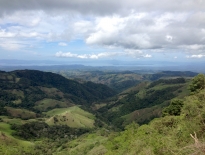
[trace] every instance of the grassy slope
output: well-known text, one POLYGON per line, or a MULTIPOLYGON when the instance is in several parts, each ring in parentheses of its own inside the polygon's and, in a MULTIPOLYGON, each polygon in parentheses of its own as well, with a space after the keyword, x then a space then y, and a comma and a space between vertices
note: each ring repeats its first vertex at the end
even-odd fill
POLYGON ((63 108, 68 107, 72 105, 70 102, 66 102, 60 101, 53 99, 45 98, 45 99, 38 101, 35 103, 34 109, 36 109, 42 112, 47 111, 50 109, 52 109, 56 107, 63 108))
POLYGON ((19 109, 19 108, 6 107, 7 111, 10 115, 11 116, 15 118, 27 119, 31 119, 36 118, 36 113, 33 112, 26 109, 21 109, 23 108, 19 109))
POLYGON ((14 155, 15 154, 19 155, 23 152, 27 152, 28 153, 33 146, 34 145, 33 143, 28 141, 22 140, 16 138, 11 135, 14 131, 10 129, 10 125, 6 123, 0 122, 0 154, 10 155, 14 155))
MULTIPOLYGON (((27 152, 27 153, 32 154, 33 150, 34 152, 34 146, 39 142, 31 142, 23 140, 20 139, 12 136, 12 134, 14 131, 10 129, 10 124, 7 123, 16 124, 22 124, 27 123, 31 121, 35 121, 35 119, 25 120, 21 120, 20 118, 16 119, 18 118, 11 119, 6 116, 2 116, 0 117, 3 121, 4 122, 0 122, 0 154, 13 155, 13 154, 20 155, 27 152)), ((78 128, 83 127, 90 128, 94 127, 94 122, 95 118, 92 114, 87 112, 83 110, 80 107, 76 106, 72 106, 74 107, 66 108, 59 108, 43 113, 50 118, 45 118, 45 120, 48 124, 53 125, 60 125, 64 124, 69 126, 72 127, 76 127, 78 128), (54 117, 58 119, 58 123, 54 123, 53 119, 54 117), (66 119, 66 121, 62 120, 66 119)), ((91 136, 89 140, 89 144, 85 144, 81 146, 86 149, 86 146, 94 145, 94 141, 95 142, 102 140, 102 137, 98 137, 93 141, 92 137, 91 136)), ((75 152, 79 149, 75 149, 73 151, 75 152)), ((43 117, 42 120, 44 120, 43 117)))
POLYGON ((50 117, 45 121, 50 125, 58 125, 62 124, 67 125, 71 127, 86 127, 90 128, 94 127, 94 121, 95 117, 90 113, 87 112, 83 110, 77 106, 72 106, 74 107, 66 108, 61 108, 52 110, 45 113, 47 117, 50 117))

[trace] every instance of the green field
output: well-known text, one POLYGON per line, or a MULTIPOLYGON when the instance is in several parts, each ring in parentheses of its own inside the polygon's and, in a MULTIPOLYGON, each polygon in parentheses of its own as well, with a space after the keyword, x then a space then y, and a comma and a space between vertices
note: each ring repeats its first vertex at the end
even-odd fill
POLYGON ((71 106, 71 103, 68 102, 64 102, 53 99, 46 98, 44 99, 39 101, 35 103, 35 104, 34 108, 42 112, 48 111, 49 109, 53 109, 57 107, 61 108, 65 108, 71 106))
POLYGON ((45 113, 47 117, 50 117, 45 121, 50 125, 67 125, 71 127, 81 127, 90 128, 94 127, 94 121, 95 117, 90 113, 87 112, 83 110, 77 106, 72 106, 74 107, 64 108, 59 108, 49 111, 45 113))

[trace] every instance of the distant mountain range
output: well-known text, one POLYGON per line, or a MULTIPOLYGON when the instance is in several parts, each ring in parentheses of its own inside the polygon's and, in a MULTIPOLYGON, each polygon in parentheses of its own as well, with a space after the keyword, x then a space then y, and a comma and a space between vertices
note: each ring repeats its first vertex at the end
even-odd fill
POLYGON ((119 71, 126 70, 145 70, 162 71, 166 70, 175 71, 189 71, 200 72, 205 73, 205 70, 203 66, 205 66, 205 62, 203 61, 196 61, 192 60, 183 62, 179 61, 172 61, 168 62, 160 61, 151 61, 143 60, 133 61, 111 60, 89 60, 91 61, 85 60, 77 61, 69 60, 71 61, 66 61, 63 59, 57 61, 51 60, 20 60, 0 59, 0 70, 10 71, 14 70, 25 69, 32 69, 46 71, 50 70, 54 70, 62 68, 71 70, 73 69, 96 70, 94 69, 121 70, 119 71))

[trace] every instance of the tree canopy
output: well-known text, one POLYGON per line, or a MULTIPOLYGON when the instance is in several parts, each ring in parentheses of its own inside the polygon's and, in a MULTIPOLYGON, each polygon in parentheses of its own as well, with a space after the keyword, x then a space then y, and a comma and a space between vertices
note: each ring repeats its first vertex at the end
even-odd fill
POLYGON ((191 83, 189 88, 191 92, 199 92, 197 91, 201 90, 205 88, 205 78, 204 74, 198 74, 197 76, 192 79, 192 83, 191 83))

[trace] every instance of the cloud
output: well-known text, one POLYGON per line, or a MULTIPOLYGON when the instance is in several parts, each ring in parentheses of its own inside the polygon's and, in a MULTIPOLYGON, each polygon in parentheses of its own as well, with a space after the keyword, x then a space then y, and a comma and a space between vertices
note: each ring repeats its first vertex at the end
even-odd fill
POLYGON ((144 54, 142 51, 134 50, 127 50, 124 52, 103 52, 95 54, 76 54, 69 52, 64 53, 60 51, 55 54, 56 57, 73 58, 89 59, 93 59, 108 58, 112 58, 123 57, 140 58, 144 57, 145 58, 151 58, 152 56, 148 54, 144 54))
MULTIPOLYGON (((166 49, 177 49, 181 50, 182 48, 187 49, 195 49, 197 50, 203 47, 204 49, 205 33, 204 28, 205 24, 202 20, 197 22, 194 27, 190 19, 198 13, 164 13, 160 14, 151 12, 152 13, 139 13, 133 12, 126 16, 117 16, 117 15, 106 17, 100 17, 95 20, 93 30, 85 40, 87 44, 91 44, 105 46, 110 46, 121 47, 125 49, 140 49, 138 50, 148 49, 152 50, 157 49, 163 49, 166 53, 166 49)), ((205 16, 205 11, 204 14, 200 16, 205 16)))
POLYGON ((125 13, 131 10, 137 10, 142 12, 151 11, 166 11, 170 12, 171 11, 175 12, 179 11, 181 12, 193 10, 191 11, 204 11, 205 2, 202 0, 185 0, 187 1, 181 0, 180 2, 177 0, 165 0, 158 2, 151 0, 136 1, 130 0, 111 0, 113 1, 107 0, 98 0, 96 3, 96 0, 74 0, 76 1, 61 0, 55 1, 57 0, 38 0, 40 1, 32 0, 28 0, 25 4, 25 0, 19 0, 17 1, 12 0, 8 1, 0 1, 0 9, 2 14, 9 13, 11 13, 15 11, 24 10, 33 10, 31 11, 41 10, 45 12, 49 12, 54 14, 58 13, 67 12, 78 12, 82 14, 108 15, 114 14, 125 13))
POLYGON ((11 0, 9 1, 0 1, 0 47, 9 50, 21 50, 27 48, 32 44, 39 45, 50 42, 54 42, 60 46, 66 46, 67 42, 79 40, 84 43, 90 48, 94 47, 109 51, 96 54, 92 54, 88 52, 84 54, 78 54, 58 52, 56 54, 57 57, 71 57, 89 59, 96 59, 108 57, 113 57, 150 58, 157 51, 162 51, 163 53, 176 51, 183 52, 191 58, 197 58, 204 57, 205 53, 205 13, 204 8, 205 4, 204 0, 176 0, 165 0, 158 2, 151 0, 136 1, 130 0, 97 0, 77 0, 73 1, 63 0, 43 0, 39 1, 33 0, 28 0, 25 4, 25 0, 19 0, 17 1, 11 0), (112 52, 109 48, 118 49, 123 52, 112 52))
POLYGON ((205 55, 199 54, 200 55, 195 55, 187 56, 187 58, 201 58, 205 57, 205 55))
POLYGON ((25 47, 25 45, 21 43, 15 41, 11 41, 7 42, 2 41, 1 43, 0 41, 0 48, 10 51, 14 51, 19 50, 25 47))
POLYGON ((67 46, 67 43, 61 42, 57 44, 60 46, 67 46))
POLYGON ((56 53, 55 56, 57 57, 61 57, 74 58, 89 59, 97 59, 106 57, 110 57, 119 55, 122 53, 110 53, 104 52, 106 53, 92 54, 74 54, 69 52, 65 53, 64 53, 60 51, 56 53))
POLYGON ((148 58, 151 58, 153 56, 151 55, 147 54, 142 57, 148 58))
POLYGON ((10 32, 6 32, 6 31, 7 30, 4 29, 0 30, 0 38, 8 38, 15 37, 15 34, 10 32))

